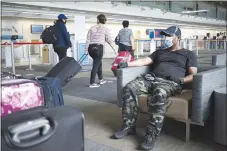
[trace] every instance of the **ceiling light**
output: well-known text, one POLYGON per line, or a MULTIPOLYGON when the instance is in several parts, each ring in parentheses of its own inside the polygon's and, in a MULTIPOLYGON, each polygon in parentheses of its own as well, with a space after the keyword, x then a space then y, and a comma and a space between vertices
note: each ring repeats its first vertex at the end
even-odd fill
POLYGON ((14 13, 15 11, 3 10, 2 13, 14 13))
POLYGON ((107 19, 117 19, 115 18, 107 17, 107 19))
POLYGON ((40 8, 43 10, 52 10, 49 8, 40 8))
POLYGON ((54 15, 52 16, 57 16, 58 14, 51 13, 53 14, 49 13, 51 14, 45 14, 48 15, 52 15, 50 16, 54 15))
POLYGON ((70 13, 78 13, 80 12, 76 10, 74 11, 63 10, 63 12, 70 13))
POLYGON ((42 14, 38 12, 19 12, 17 13, 28 14, 32 14, 30 15, 35 14, 42 14))
POLYGON ((195 11, 182 11, 181 13, 187 14, 194 13, 207 12, 210 10, 197 10, 195 11))
POLYGON ((14 7, 19 8, 27 8, 28 10, 29 7, 17 5, 14 5, 14 7))
POLYGON ((11 5, 9 5, 3 4, 2 7, 11 7, 11 5))

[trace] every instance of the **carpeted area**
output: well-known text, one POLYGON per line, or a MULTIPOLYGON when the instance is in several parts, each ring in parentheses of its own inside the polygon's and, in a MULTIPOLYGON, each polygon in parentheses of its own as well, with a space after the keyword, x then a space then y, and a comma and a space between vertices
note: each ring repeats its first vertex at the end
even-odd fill
POLYGON ((107 80, 107 83, 103 85, 102 85, 98 88, 90 88, 88 87, 89 83, 89 78, 85 77, 80 77, 82 78, 76 78, 71 81, 68 84, 63 90, 64 94, 71 95, 69 96, 74 96, 82 98, 94 100, 104 102, 111 103, 115 104, 117 99, 117 89, 116 80, 107 80))
MULTIPOLYGON (((116 140, 109 138, 121 125, 121 110, 115 105, 108 103, 97 101, 66 95, 64 95, 65 105, 69 105, 81 110, 84 114, 85 118, 85 138, 93 141, 85 144, 85 151, 90 151, 94 144, 98 148, 100 143, 103 147, 100 146, 100 150, 95 148, 92 150, 97 151, 104 150, 109 151, 113 151, 108 146, 118 149, 121 151, 137 151, 137 148, 143 139, 145 134, 146 125, 148 121, 148 116, 144 114, 139 114, 137 124, 137 131, 136 135, 128 136, 122 139, 116 140), (99 143, 97 146, 96 143, 99 143)), ((216 144, 213 140, 213 124, 212 120, 208 121, 204 127, 203 126, 191 125, 191 139, 188 143, 184 141, 185 135, 185 123, 173 120, 166 118, 165 120, 163 129, 160 135, 155 144, 153 151, 226 151, 226 147, 216 144)))

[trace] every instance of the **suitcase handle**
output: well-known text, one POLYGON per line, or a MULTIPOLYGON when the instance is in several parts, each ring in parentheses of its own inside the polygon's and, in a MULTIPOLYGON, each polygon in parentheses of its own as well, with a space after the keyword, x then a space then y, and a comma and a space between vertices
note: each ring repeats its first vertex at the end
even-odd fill
POLYGON ((89 54, 83 54, 79 60, 78 63, 81 64, 87 56, 89 54))
POLYGON ((55 133, 56 129, 56 122, 54 121, 50 118, 49 119, 45 118, 40 118, 38 119, 37 119, 29 121, 15 125, 9 127, 8 129, 8 133, 5 133, 5 135, 13 146, 17 148, 28 148, 46 141, 47 140, 55 133), (27 141, 22 141, 25 140, 27 141))

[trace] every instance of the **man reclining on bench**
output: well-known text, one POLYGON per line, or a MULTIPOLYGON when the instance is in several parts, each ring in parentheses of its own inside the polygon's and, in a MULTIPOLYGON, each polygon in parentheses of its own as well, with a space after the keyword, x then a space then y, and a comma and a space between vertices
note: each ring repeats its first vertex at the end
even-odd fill
POLYGON ((180 93, 183 87, 183 84, 192 82, 193 78, 193 75, 197 73, 197 58, 195 54, 191 51, 181 48, 180 47, 181 30, 176 26, 171 26, 159 34, 164 35, 164 48, 159 48, 148 57, 143 59, 139 59, 132 62, 124 63, 119 63, 119 68, 124 68, 128 67, 141 66, 152 65, 152 73, 145 73, 134 80, 130 82, 124 87, 123 92, 123 103, 122 112, 123 122, 122 126, 112 137, 116 139, 120 139, 127 135, 135 134, 136 121, 138 112, 138 95, 145 93, 149 94, 148 95, 149 120, 146 131, 146 135, 141 145, 141 149, 147 150, 151 150, 153 147, 156 139, 159 135, 162 128, 166 110, 165 105, 167 102, 168 97, 173 96, 178 93, 180 93))

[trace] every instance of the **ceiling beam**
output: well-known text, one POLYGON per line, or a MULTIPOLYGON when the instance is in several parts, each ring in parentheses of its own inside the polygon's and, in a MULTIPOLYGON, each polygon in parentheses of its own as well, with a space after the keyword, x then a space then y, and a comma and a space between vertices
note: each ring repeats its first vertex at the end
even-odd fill
MULTIPOLYGON (((69 9, 64 9, 52 7, 45 7, 30 5, 17 4, 5 3, 3 1, 2 11, 3 13, 8 11, 21 12, 30 12, 31 14, 36 13, 34 16, 37 16, 37 14, 46 14, 52 18, 56 18, 59 12, 63 12, 67 15, 72 15, 70 16, 81 14, 88 16, 96 21, 96 17, 99 13, 100 12, 89 11, 85 11, 69 9)), ((167 19, 163 19, 151 17, 144 17, 136 16, 124 15, 109 13, 105 13, 109 21, 110 20, 117 20, 120 22, 125 19, 129 20, 134 20, 139 23, 150 24, 176 24, 188 26, 195 26, 199 28, 206 27, 223 28, 222 25, 212 24, 199 23, 195 22, 191 22, 175 20, 167 19)), ((42 17, 42 15, 39 16, 42 17)), ((216 23, 216 21, 213 22, 216 23)))

